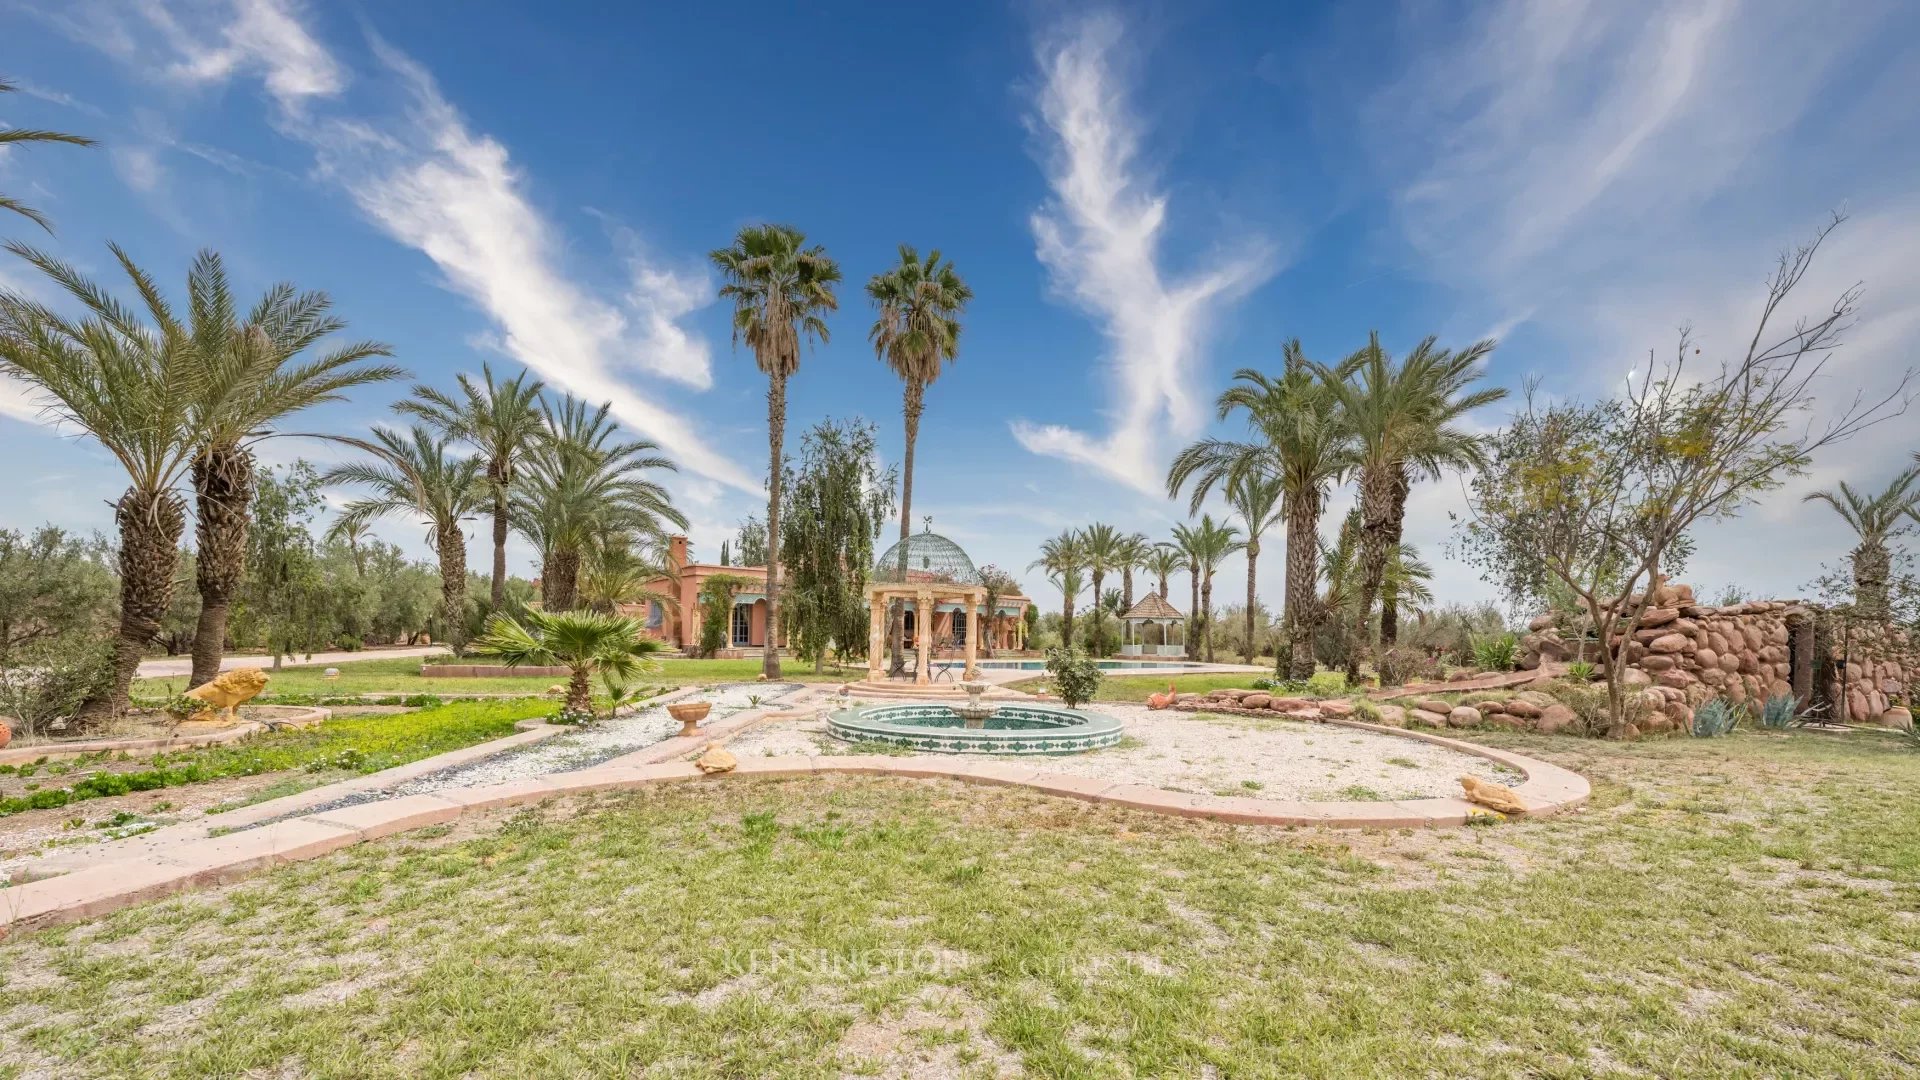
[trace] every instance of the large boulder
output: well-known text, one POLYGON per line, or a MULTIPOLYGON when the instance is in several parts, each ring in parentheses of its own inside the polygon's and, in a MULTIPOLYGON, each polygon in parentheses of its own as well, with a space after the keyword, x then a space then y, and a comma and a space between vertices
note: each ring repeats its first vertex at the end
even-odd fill
POLYGON ((1379 723, 1390 726, 1401 727, 1407 726, 1407 713, 1403 707, 1389 704, 1380 704, 1375 706, 1379 714, 1379 723))
POLYGON ((1528 625, 1529 631, 1538 632, 1553 628, 1556 624, 1556 617, 1551 614, 1543 614, 1533 618, 1528 625))
POLYGON ((1238 703, 1242 708, 1257 709, 1263 709, 1268 707, 1272 699, 1271 694, 1261 693, 1250 693, 1239 698, 1238 703))
POLYGON ((1542 715, 1543 709, 1529 701, 1517 697, 1504 702, 1504 710, 1506 714, 1529 720, 1537 719, 1542 715))
POLYGON ((1649 652, 1657 654, 1676 654, 1688 651, 1694 648, 1694 644, 1688 636, 1680 633, 1666 633, 1648 642, 1649 652))
POLYGON ((1548 734, 1558 733, 1577 722, 1577 715, 1572 708, 1557 702, 1542 710, 1542 715, 1532 724, 1535 730, 1548 734))
POLYGON ((1469 728, 1479 726, 1483 720, 1481 712, 1474 707, 1462 705, 1454 708, 1448 713, 1447 720, 1448 726, 1458 728, 1469 728))
POLYGON ((1675 621, 1681 616, 1677 608, 1667 608, 1655 607, 1649 609, 1643 614, 1640 624, 1642 628, 1655 628, 1664 626, 1675 621))
POLYGON ((1270 710, 1278 712, 1295 712, 1316 708, 1316 704, 1306 699, 1297 697, 1276 697, 1271 697, 1267 705, 1270 710))
POLYGON ((1441 714, 1416 707, 1407 712, 1406 717, 1407 726, 1412 727, 1416 726, 1437 728, 1445 726, 1447 722, 1447 714, 1441 714))
POLYGON ((1422 698, 1412 703, 1415 708, 1443 716, 1447 715, 1453 708, 1452 704, 1442 699, 1436 698, 1422 698))
POLYGON ((1335 718, 1347 718, 1355 712, 1355 706, 1350 700, 1336 698, 1322 701, 1318 705, 1320 713, 1324 716, 1335 718))

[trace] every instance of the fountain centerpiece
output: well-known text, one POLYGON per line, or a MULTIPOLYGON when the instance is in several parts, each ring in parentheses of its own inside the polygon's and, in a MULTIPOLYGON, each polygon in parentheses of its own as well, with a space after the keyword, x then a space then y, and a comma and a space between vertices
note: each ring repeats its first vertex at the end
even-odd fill
POLYGON ((836 711, 828 716, 828 734, 849 742, 876 742, 923 752, 958 754, 1033 755, 1071 754, 1116 745, 1123 737, 1121 722, 1111 717, 1024 701, 993 705, 981 702, 971 692, 969 704, 923 703, 875 705, 836 711))
POLYGON ((986 720, 996 713, 998 706, 983 702, 982 695, 992 684, 978 681, 964 681, 959 684, 961 689, 967 694, 968 700, 965 705, 952 706, 953 711, 965 721, 965 726, 970 729, 983 729, 986 720))

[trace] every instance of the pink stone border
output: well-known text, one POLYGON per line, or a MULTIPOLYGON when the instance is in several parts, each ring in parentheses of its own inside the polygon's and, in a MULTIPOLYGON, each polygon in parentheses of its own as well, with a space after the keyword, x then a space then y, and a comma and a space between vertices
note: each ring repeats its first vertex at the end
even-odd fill
MULTIPOLYGON (((233 881, 271 867, 313 858, 353 844, 456 819, 467 813, 535 803, 557 796, 642 788, 653 784, 700 779, 705 775, 681 757, 698 743, 729 733, 715 729, 699 739, 672 739, 594 769, 374 802, 281 821, 243 832, 174 842, 146 854, 0 890, 0 939, 10 932, 90 918, 196 887, 233 881)), ((1463 824, 1477 809, 1460 799, 1442 798, 1387 802, 1294 802, 1173 792, 1147 786, 1052 772, 1016 762, 927 756, 793 756, 743 759, 726 777, 788 777, 835 773, 920 778, 937 777, 982 784, 1024 787, 1047 794, 1173 815, 1247 824, 1341 828, 1428 828, 1463 824)), ((1527 780, 1516 788, 1532 817, 1544 817, 1579 806, 1590 796, 1590 784, 1575 772, 1524 756, 1440 736, 1354 721, 1328 720, 1332 724, 1410 738, 1488 759, 1524 772, 1527 780)))
MULTIPOLYGON (((0 751, 0 764, 16 764, 36 761, 43 757, 54 760, 102 752, 144 757, 174 750, 225 744, 269 729, 269 724, 256 720, 248 720, 231 728, 200 735, 134 739, 105 739, 68 743, 13 746, 0 751)), ((261 706, 299 711, 288 717, 274 717, 277 725, 302 727, 321 722, 331 717, 331 710, 324 707, 286 706, 261 706)))

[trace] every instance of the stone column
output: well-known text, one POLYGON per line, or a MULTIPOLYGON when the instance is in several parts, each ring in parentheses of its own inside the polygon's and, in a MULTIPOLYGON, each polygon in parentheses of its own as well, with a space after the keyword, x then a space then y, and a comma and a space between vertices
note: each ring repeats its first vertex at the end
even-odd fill
POLYGON ((965 679, 972 680, 978 678, 979 672, 977 666, 978 638, 981 624, 979 616, 980 606, 970 600, 967 605, 967 626, 965 648, 965 679))
POLYGON ((920 592, 916 599, 916 631, 917 663, 914 683, 923 685, 931 682, 930 665, 934 611, 932 593, 920 592))
POLYGON ((883 594, 869 594, 869 647, 868 682, 881 682, 885 647, 885 622, 884 613, 888 606, 883 594))

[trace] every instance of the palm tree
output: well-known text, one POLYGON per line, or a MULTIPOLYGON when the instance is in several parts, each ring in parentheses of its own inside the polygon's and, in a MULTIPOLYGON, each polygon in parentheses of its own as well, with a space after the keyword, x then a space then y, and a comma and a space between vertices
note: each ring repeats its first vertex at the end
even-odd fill
POLYGON ((1309 679, 1316 669, 1313 642, 1320 547, 1319 524, 1330 488, 1352 464, 1352 439, 1342 420, 1337 396, 1307 360, 1297 338, 1284 345, 1285 371, 1278 380, 1252 369, 1242 369, 1217 401, 1220 418, 1244 411, 1250 432, 1246 441, 1210 439, 1194 443, 1177 457, 1169 473, 1170 492, 1195 479, 1194 510, 1213 485, 1227 486, 1237 475, 1273 477, 1281 487, 1286 527, 1287 560, 1283 624, 1288 656, 1275 667, 1293 679, 1309 679))
POLYGON ((1163 600, 1169 597, 1169 578, 1186 564, 1179 548, 1175 545, 1163 542, 1147 546, 1140 564, 1141 569, 1155 578, 1157 583, 1156 591, 1163 600))
MULTIPOLYGON (((899 574, 905 581, 917 436, 927 388, 938 378, 944 364, 956 359, 961 325, 958 318, 972 297, 972 291, 936 248, 923 261, 911 245, 899 246, 899 264, 871 278, 866 289, 878 312, 869 336, 878 358, 900 377, 905 385, 903 404, 905 435, 900 521, 899 574)), ((890 605, 888 642, 894 656, 893 669, 896 673, 904 667, 904 603, 890 605)))
POLYGON ((543 432, 510 499, 510 522, 533 542, 542 556, 542 605, 549 611, 570 610, 578 604, 579 571, 591 545, 615 534, 650 542, 664 534, 666 524, 685 529, 687 520, 673 505, 665 487, 645 477, 653 469, 675 470, 676 466, 649 441, 617 442, 618 426, 610 417, 610 403, 594 408, 566 395, 557 406, 541 401, 543 432))
POLYGON ((754 354, 757 365, 769 378, 768 407, 769 450, 767 537, 767 627, 763 672, 770 680, 781 676, 778 643, 779 603, 779 515, 784 464, 783 446, 787 380, 797 371, 803 339, 830 340, 823 314, 838 307, 834 287, 841 279, 841 270, 820 245, 806 246, 805 235, 793 227, 770 224, 741 228, 732 247, 711 251, 710 258, 725 280, 718 296, 735 304, 732 318, 734 343, 744 340, 754 354))
POLYGON ((323 484, 357 484, 370 490, 371 494, 348 503, 329 531, 331 535, 341 535, 352 526, 395 514, 411 514, 428 526, 428 540, 437 550, 441 579, 442 614, 447 641, 457 654, 465 650, 466 544, 460 523, 485 509, 487 497, 481 475, 484 463, 479 457, 455 458, 447 454, 448 442, 424 424, 415 424, 406 434, 376 427, 372 442, 363 444, 376 460, 338 465, 322 476, 323 484))
POLYGON ((1219 565, 1229 556, 1246 548, 1238 528, 1228 524, 1215 522, 1209 514, 1203 514, 1199 522, 1189 532, 1191 546, 1190 555, 1197 565, 1201 581, 1199 607, 1205 639, 1206 660, 1209 664, 1215 662, 1214 636, 1211 615, 1212 582, 1219 565))
POLYGON ((188 325, 179 329, 191 339, 207 372, 203 398, 195 404, 193 426, 202 444, 191 469, 196 501, 196 580, 201 602, 193 645, 190 689, 219 675, 231 605, 244 576, 256 467, 252 444, 270 436, 285 418, 319 404, 341 400, 351 388, 406 376, 399 366, 366 362, 392 353, 388 345, 373 341, 350 342, 317 357, 302 359, 301 354, 347 324, 330 312, 332 302, 325 292, 298 292, 286 282, 270 288, 243 318, 235 306, 222 259, 217 253, 201 251, 188 276, 188 325))
POLYGON ((643 635, 636 621, 619 615, 585 611, 551 612, 529 610, 518 620, 496 613, 489 622, 480 644, 510 667, 522 665, 560 665, 570 669, 563 714, 580 723, 593 718, 591 677, 599 673, 617 698, 617 688, 653 666, 648 658, 667 649, 666 642, 643 635))
POLYGON ((446 436, 468 443, 485 461, 485 482, 492 501, 492 556, 490 610, 497 612, 505 605, 506 547, 509 531, 509 495, 521 464, 546 434, 539 406, 544 385, 524 370, 510 379, 497 383, 489 365, 484 363, 482 380, 477 384, 464 373, 457 375, 458 396, 424 385, 415 385, 412 398, 395 404, 396 410, 417 416, 446 436))
POLYGON ((1258 609, 1257 588, 1257 567, 1260 550, 1260 539, 1266 530, 1280 521, 1283 512, 1284 488, 1278 477, 1249 475, 1237 478, 1226 487, 1227 501, 1241 517, 1246 527, 1246 539, 1243 544, 1247 563, 1247 597, 1245 615, 1245 662, 1250 665, 1255 662, 1259 646, 1255 640, 1255 617, 1258 609))
MULTIPOLYGON (((1489 388, 1469 393, 1465 388, 1479 376, 1476 368, 1495 346, 1487 339, 1458 352, 1439 348, 1434 338, 1425 339, 1396 366, 1373 333, 1368 344, 1334 369, 1313 365, 1330 387, 1353 437, 1360 480, 1363 578, 1355 618, 1369 622, 1374 599, 1378 598, 1388 556, 1403 530, 1405 506, 1414 479, 1439 477, 1449 468, 1478 468, 1486 462, 1484 439, 1453 426, 1465 414, 1506 397, 1505 388, 1489 388)), ((1381 649, 1391 647, 1397 635, 1397 614, 1383 609, 1381 649)), ((1358 681, 1358 653, 1356 649, 1346 671, 1351 684, 1358 681)), ((1370 636, 1364 626, 1356 627, 1355 640, 1364 641, 1370 636)))
POLYGON ((1805 501, 1821 501, 1830 505, 1856 534, 1859 541, 1850 554, 1854 583, 1855 605, 1863 614, 1880 615, 1887 611, 1890 568, 1889 541, 1903 532, 1906 520, 1920 515, 1920 466, 1910 467, 1894 477, 1880 494, 1869 495, 1856 491, 1843 481, 1834 490, 1813 492, 1805 496, 1805 501))
MULTIPOLYGON (((1325 591, 1316 602, 1321 609, 1314 625, 1332 625, 1339 633, 1333 658, 1345 665, 1348 656, 1361 650, 1364 640, 1353 637, 1356 627, 1366 629, 1354 617, 1364 578, 1362 556, 1364 531, 1360 511, 1356 508, 1348 512, 1334 542, 1322 551, 1325 591)), ((1382 580, 1381 595, 1413 607, 1425 607, 1434 601, 1430 586, 1432 571, 1412 544, 1400 544, 1391 549, 1382 580)))
POLYGON ((1102 610, 1098 601, 1102 595, 1105 575, 1122 568, 1123 544, 1124 534, 1110 525, 1097 522, 1081 530, 1080 537, 1085 566, 1090 575, 1095 602, 1091 610, 1094 627, 1091 640, 1097 651, 1101 643, 1102 610))
POLYGON ((47 416, 86 432, 126 469, 130 485, 113 505, 118 533, 121 595, 113 683, 91 694, 80 713, 89 720, 124 711, 142 653, 157 634, 171 604, 186 507, 175 488, 190 468, 197 445, 191 418, 204 388, 205 368, 150 277, 116 246, 110 250, 141 296, 141 308, 127 307, 69 266, 24 245, 8 244, 6 248, 35 267, 78 302, 86 317, 73 321, 17 293, 0 289, 0 372, 20 380, 40 399, 47 416))
MULTIPOLYGON (((45 130, 11 127, 0 129, 0 151, 17 144, 52 142, 83 146, 93 146, 93 140, 87 137, 45 130)), ((50 233, 52 229, 48 220, 37 211, 0 192, 0 210, 11 211, 28 218, 50 233)), ((0 79, 0 93, 13 92, 17 87, 0 79)))
POLYGON ((1151 546, 1145 535, 1136 532, 1124 535, 1119 542, 1117 556, 1121 565, 1123 612, 1131 609, 1134 603, 1134 574, 1148 559, 1151 546))
POLYGON ((1193 638, 1193 630, 1201 626, 1200 599, 1200 541, 1195 527, 1183 524, 1173 526, 1173 546, 1179 553, 1190 578, 1190 600, 1186 637, 1186 658, 1195 661, 1200 658, 1199 644, 1193 638))
POLYGON ((1062 644, 1064 648, 1072 648, 1074 614, 1077 594, 1085 587, 1084 574, 1088 565, 1082 535, 1074 530, 1068 530, 1043 542, 1041 555, 1029 567, 1042 569, 1061 591, 1063 596, 1063 621, 1062 644))

